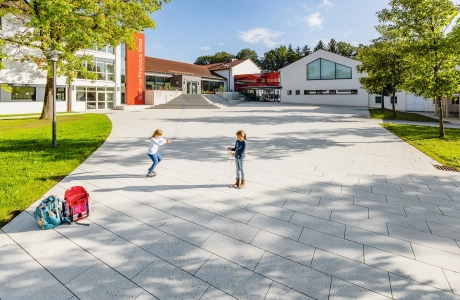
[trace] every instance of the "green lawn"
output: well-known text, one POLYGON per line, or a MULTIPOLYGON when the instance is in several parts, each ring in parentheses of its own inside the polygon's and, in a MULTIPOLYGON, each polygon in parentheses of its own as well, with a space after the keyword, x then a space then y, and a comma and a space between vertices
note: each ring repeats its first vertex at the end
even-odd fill
POLYGON ((102 114, 80 114, 76 115, 60 116, 57 121, 57 149, 52 149, 51 144, 51 121, 31 119, 0 120, 0 228, 15 216, 33 203, 64 177, 75 169, 105 141, 111 131, 112 125, 108 117, 102 114))
POLYGON ((400 120, 409 121, 430 122, 438 122, 438 119, 436 119, 415 113, 402 112, 398 111, 395 113, 397 113, 397 117, 392 117, 393 113, 392 110, 387 109, 386 108, 382 114, 381 109, 369 109, 369 111, 371 118, 385 120, 400 120))
POLYGON ((446 136, 443 138, 439 138, 439 128, 435 127, 393 124, 391 123, 380 124, 385 128, 405 141, 415 147, 443 165, 460 169, 460 129, 445 128, 445 132, 446 136))

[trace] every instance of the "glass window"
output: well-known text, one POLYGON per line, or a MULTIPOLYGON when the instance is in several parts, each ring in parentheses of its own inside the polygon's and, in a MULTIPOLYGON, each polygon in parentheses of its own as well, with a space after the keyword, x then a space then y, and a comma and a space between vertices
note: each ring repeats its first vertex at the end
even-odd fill
POLYGON ((121 104, 126 104, 126 88, 127 87, 123 86, 121 88, 121 104))
POLYGON ((321 59, 321 78, 322 80, 335 79, 335 63, 325 60, 321 59))
POLYGON ((381 104, 382 99, 381 96, 375 96, 375 103, 377 104, 381 104))
POLYGON ((316 80, 320 79, 320 68, 321 62, 319 58, 318 60, 314 61, 307 65, 307 80, 316 80))
POLYGON ((329 94, 336 94, 336 90, 329 90, 329 94))
POLYGON ((57 94, 56 100, 59 101, 65 101, 66 99, 66 88, 56 88, 56 96, 57 94))
POLYGON ((112 54, 114 54, 114 48, 111 46, 107 46, 107 53, 112 54))
POLYGON ((121 83, 126 83, 126 62, 125 60, 121 60, 121 73, 120 71, 121 79, 121 83))
POLYGON ((86 101, 86 93, 85 91, 81 91, 77 90, 77 95, 76 97, 77 101, 86 101))
POLYGON ((125 44, 121 44, 121 56, 124 60, 126 56, 126 46, 125 44))
POLYGON ((323 59, 319 59, 314 61, 307 65, 307 80, 317 80, 321 79, 321 80, 344 79, 352 79, 352 68, 342 65, 338 64, 334 62, 323 59))
POLYGON ((288 90, 287 93, 287 95, 292 95, 292 90, 288 90))
POLYGON ((296 90, 295 93, 296 95, 300 95, 300 90, 296 90))
POLYGON ((308 95, 309 93, 309 91, 308 90, 304 90, 304 95, 308 95))
POLYGON ((393 104, 393 100, 396 105, 398 103, 397 99, 397 95, 396 97, 391 97, 391 99, 390 103, 393 104))
POLYGON ((352 69, 349 67, 344 66, 339 64, 336 64, 336 78, 339 79, 351 79, 352 77, 352 69))
POLYGON ((11 100, 14 101, 36 101, 36 89, 35 87, 17 86, 13 86, 12 89, 11 96, 11 100))

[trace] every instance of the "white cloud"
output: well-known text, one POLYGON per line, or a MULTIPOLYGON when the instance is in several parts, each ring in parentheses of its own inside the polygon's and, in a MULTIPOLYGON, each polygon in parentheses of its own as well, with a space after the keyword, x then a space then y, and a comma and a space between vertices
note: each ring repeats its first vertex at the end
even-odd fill
POLYGON ((313 30, 317 28, 322 28, 322 24, 324 19, 321 16, 320 12, 315 12, 317 13, 311 14, 307 17, 304 18, 304 19, 308 24, 312 31, 313 30))
POLYGON ((207 51, 209 51, 211 48, 209 46, 204 46, 199 48, 202 50, 207 51))
POLYGON ((344 33, 344 36, 347 36, 353 33, 353 31, 348 31, 344 33))
POLYGON ((292 26, 294 25, 290 22, 288 22, 287 24, 288 26, 292 26))
POLYGON ((310 9, 306 4, 302 2, 300 5, 303 9, 309 11, 307 10, 311 10, 310 9))
POLYGON ((278 42, 274 40, 278 38, 285 33, 281 32, 270 30, 266 28, 254 28, 244 32, 240 32, 239 38, 244 41, 253 44, 259 43, 263 44, 267 47, 274 47, 281 43, 278 42))
POLYGON ((291 12, 293 10, 290 8, 286 8, 286 12, 291 12))
POLYGON ((358 46, 359 44, 360 43, 356 41, 352 41, 350 44, 353 46, 358 46))
POLYGON ((222 42, 218 44, 220 46, 224 46, 225 44, 222 42))
POLYGON ((318 7, 325 7, 326 9, 332 6, 333 6, 333 4, 327 0, 323 0, 322 4, 318 5, 318 7))

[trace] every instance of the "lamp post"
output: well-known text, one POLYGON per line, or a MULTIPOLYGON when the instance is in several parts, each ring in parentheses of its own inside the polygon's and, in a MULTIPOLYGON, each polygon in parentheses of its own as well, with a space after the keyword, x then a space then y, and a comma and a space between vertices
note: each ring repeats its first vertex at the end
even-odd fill
POLYGON ((50 56, 50 58, 53 63, 53 111, 52 132, 52 147, 56 149, 56 97, 57 91, 56 93, 57 86, 56 88, 57 83, 56 74, 56 64, 58 61, 58 57, 60 52, 56 50, 49 50, 48 52, 50 56))

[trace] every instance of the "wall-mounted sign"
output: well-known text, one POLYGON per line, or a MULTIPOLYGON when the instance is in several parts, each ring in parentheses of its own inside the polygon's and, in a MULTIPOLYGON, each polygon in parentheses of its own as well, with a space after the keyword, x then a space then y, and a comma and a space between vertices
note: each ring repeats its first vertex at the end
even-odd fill
POLYGON ((145 36, 141 33, 137 33, 135 36, 137 50, 131 50, 126 47, 126 104, 131 105, 141 105, 145 104, 145 36))

